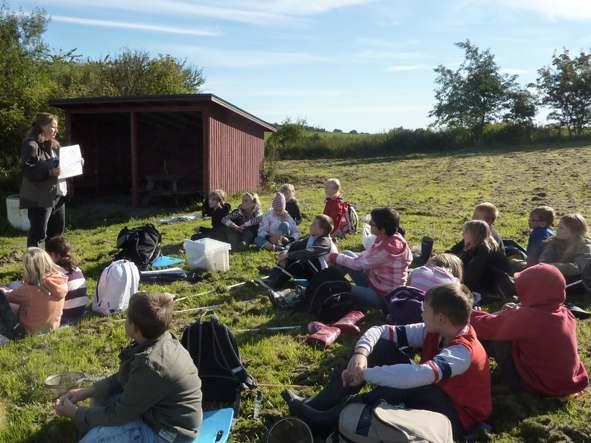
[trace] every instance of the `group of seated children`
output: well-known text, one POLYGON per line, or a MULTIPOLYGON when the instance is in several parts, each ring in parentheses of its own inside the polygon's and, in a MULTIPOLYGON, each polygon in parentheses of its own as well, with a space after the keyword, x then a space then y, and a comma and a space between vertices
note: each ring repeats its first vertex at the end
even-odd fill
POLYGON ((84 313, 88 302, 86 281, 72 254, 70 244, 62 237, 54 237, 46 241, 46 250, 36 247, 27 248, 23 258, 23 282, 14 282, 7 287, 0 287, 0 334, 9 340, 27 335, 50 332, 62 325, 77 322, 84 313))

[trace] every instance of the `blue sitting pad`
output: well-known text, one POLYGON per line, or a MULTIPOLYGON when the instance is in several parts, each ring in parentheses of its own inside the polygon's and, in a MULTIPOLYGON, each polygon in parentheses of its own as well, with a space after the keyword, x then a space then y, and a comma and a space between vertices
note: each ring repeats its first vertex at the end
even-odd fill
POLYGON ((152 262, 151 267, 155 269, 159 269, 173 266, 184 263, 183 262, 183 260, 179 258, 166 256, 161 256, 152 262))
POLYGON ((203 415, 203 419, 199 433, 193 443, 226 443, 229 437, 234 415, 234 410, 230 408, 217 409, 219 410, 204 411, 203 415))

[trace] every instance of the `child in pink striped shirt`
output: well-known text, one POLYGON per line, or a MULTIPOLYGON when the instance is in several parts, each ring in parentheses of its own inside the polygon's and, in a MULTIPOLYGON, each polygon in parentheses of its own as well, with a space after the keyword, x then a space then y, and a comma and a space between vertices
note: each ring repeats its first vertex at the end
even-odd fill
POLYGON ((405 285, 408 277, 408 267, 412 261, 412 253, 406 241, 398 232, 400 221, 399 214, 393 209, 385 207, 372 210, 370 224, 372 234, 376 236, 375 242, 369 249, 358 254, 350 251, 345 251, 340 254, 330 254, 329 262, 340 267, 344 272, 349 274, 353 280, 352 294, 357 304, 363 307, 383 308, 385 303, 384 296, 397 287, 405 285))

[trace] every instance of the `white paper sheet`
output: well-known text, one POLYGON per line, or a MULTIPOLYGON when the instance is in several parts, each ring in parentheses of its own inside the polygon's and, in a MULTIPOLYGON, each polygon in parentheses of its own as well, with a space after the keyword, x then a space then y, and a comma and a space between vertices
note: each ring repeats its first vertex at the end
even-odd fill
POLYGON ((58 179, 64 179, 84 174, 83 173, 81 152, 79 145, 73 145, 71 146, 65 146, 60 148, 59 160, 60 174, 58 179))

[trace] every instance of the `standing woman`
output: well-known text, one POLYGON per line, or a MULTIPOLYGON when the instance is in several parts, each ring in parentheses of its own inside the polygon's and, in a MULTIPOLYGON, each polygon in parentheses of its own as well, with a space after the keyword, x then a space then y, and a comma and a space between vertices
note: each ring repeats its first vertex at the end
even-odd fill
POLYGON ((58 117, 49 113, 40 113, 36 117, 23 143, 20 159, 23 177, 20 189, 20 207, 28 209, 28 217, 31 225, 27 240, 27 247, 36 247, 46 238, 62 235, 65 227, 65 197, 67 193, 67 185, 65 180, 57 180, 60 173, 59 164, 59 144, 56 138, 58 130, 58 117))

